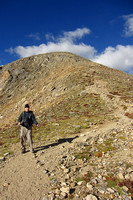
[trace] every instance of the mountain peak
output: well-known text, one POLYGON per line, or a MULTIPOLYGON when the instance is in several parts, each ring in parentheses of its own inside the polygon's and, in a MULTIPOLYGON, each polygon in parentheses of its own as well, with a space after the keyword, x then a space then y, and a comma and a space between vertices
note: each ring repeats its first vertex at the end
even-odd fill
MULTIPOLYGON (((42 54, 20 59, 7 65, 3 66, 0 72, 0 112, 2 116, 0 120, 3 125, 10 124, 10 125, 14 123, 19 113, 23 110, 25 103, 29 103, 34 111, 39 114, 40 111, 51 108, 51 107, 56 105, 63 101, 69 102, 68 98, 73 99, 79 97, 85 90, 85 94, 97 93, 101 98, 103 92, 109 99, 109 95, 118 95, 130 101, 131 101, 132 82, 133 80, 133 76, 120 71, 106 67, 102 65, 83 58, 74 54, 66 52, 54 52, 52 53, 42 54), (5 123, 5 117, 7 118, 5 123), (101 93, 100 95, 99 90, 101 93)), ((113 102, 111 105, 113 106, 113 102)))

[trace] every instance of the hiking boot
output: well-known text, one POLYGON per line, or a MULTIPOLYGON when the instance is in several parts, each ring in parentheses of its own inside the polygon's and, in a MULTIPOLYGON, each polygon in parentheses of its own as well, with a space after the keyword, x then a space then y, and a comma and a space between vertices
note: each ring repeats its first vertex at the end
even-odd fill
POLYGON ((24 154, 26 152, 25 149, 22 149, 22 152, 20 153, 24 154))
POLYGON ((34 149, 32 149, 31 153, 35 153, 34 149))

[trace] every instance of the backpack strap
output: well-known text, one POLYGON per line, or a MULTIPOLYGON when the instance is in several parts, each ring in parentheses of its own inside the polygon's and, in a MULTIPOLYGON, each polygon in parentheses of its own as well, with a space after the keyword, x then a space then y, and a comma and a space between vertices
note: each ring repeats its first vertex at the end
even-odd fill
POLYGON ((23 124, 24 116, 24 110, 22 113, 22 119, 21 124, 23 124))

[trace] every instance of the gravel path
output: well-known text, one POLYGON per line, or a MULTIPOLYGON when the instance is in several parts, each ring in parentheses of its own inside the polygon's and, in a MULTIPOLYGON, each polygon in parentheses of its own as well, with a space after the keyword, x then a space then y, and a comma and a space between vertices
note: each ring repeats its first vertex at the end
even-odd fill
MULTIPOLYGON (((50 142, 44 146, 39 149, 39 147, 36 155, 32 155, 29 151, 28 153, 22 155, 19 150, 19 149, 15 152, 15 156, 11 158, 6 160, 4 167, 0 168, 0 199, 3 200, 43 200, 46 193, 48 193, 52 189, 51 185, 51 181, 54 181, 57 177, 63 182, 62 172, 58 168, 59 163, 64 156, 69 155, 70 149, 74 149, 74 145, 79 142, 85 141, 85 139, 89 136, 103 135, 108 133, 111 129, 121 129, 128 126, 128 124, 131 124, 132 120, 124 116, 124 111, 121 109, 117 110, 115 114, 119 117, 119 121, 115 122, 109 122, 102 125, 97 126, 97 125, 87 130, 86 130, 79 134, 77 134, 77 137, 71 135, 71 138, 50 144, 50 142)), ((17 146, 20 148, 20 145, 17 146)))

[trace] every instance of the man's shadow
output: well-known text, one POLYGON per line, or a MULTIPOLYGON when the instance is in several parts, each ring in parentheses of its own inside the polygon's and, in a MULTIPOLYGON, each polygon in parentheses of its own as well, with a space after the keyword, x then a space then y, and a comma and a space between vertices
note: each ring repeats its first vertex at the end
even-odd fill
POLYGON ((76 136, 72 138, 67 138, 59 139, 58 142, 57 142, 50 144, 46 145, 37 147, 34 149, 34 153, 38 153, 36 152, 46 149, 50 147, 53 147, 63 143, 67 142, 71 143, 74 139, 78 138, 80 136, 76 136))

